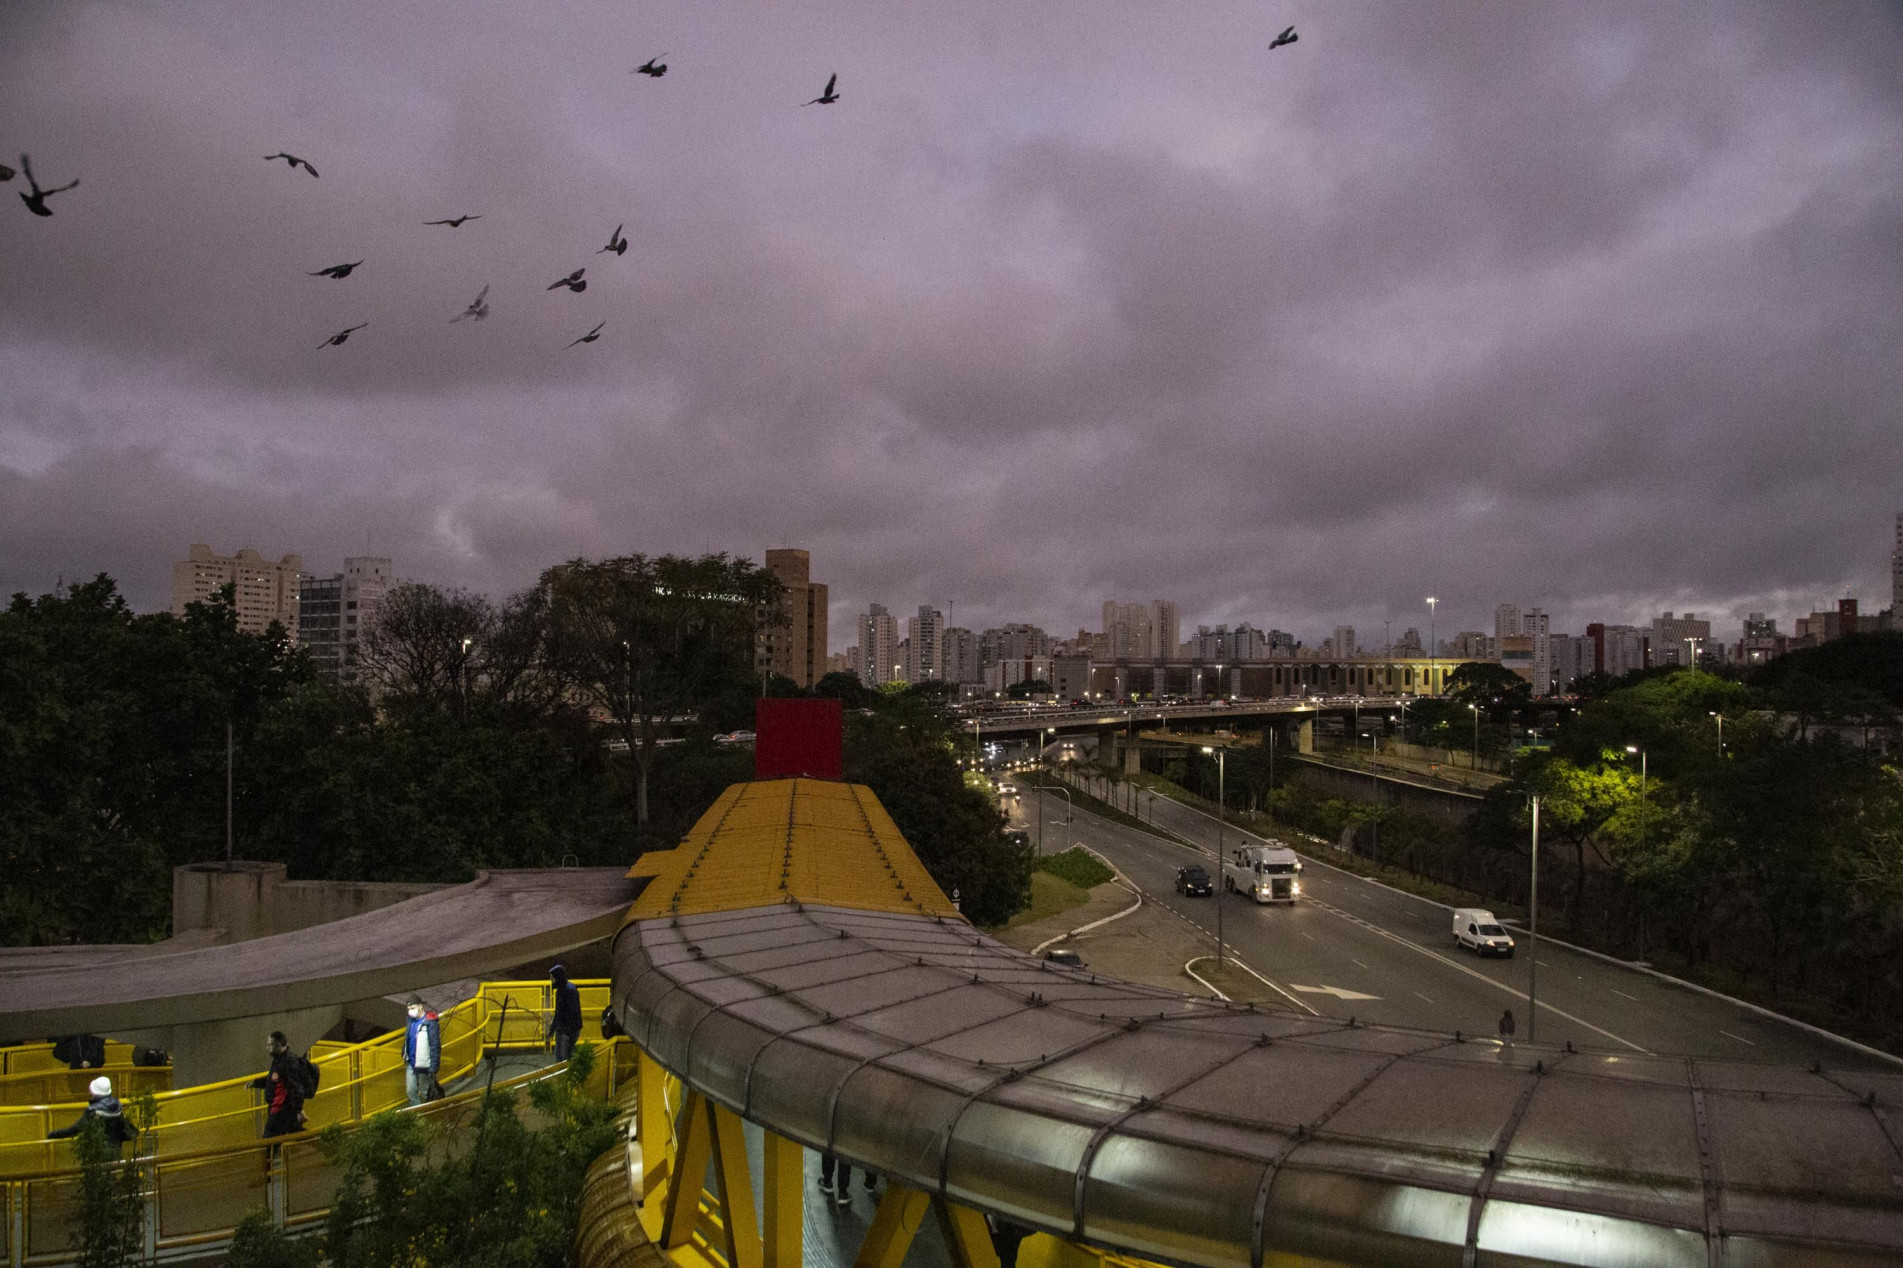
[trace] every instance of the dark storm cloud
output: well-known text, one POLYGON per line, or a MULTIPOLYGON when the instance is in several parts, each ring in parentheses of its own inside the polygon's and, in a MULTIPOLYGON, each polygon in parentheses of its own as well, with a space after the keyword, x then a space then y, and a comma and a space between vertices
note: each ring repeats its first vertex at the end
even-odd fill
POLYGON ((46 219, 0 214, 0 590, 110 570, 141 606, 163 604, 170 563, 191 540, 301 554, 319 572, 368 545, 411 576, 506 591, 572 554, 806 545, 834 590, 835 644, 866 602, 955 604, 961 625, 1031 618, 1060 633, 1095 624, 1102 599, 1176 598, 1187 622, 1248 620, 1302 631, 1424 624, 1423 594, 1441 595, 1441 633, 1482 623, 1496 601, 1547 606, 1560 629, 1684 608, 1792 613, 1853 587, 1880 607, 1890 518, 1903 504, 1894 439, 1903 423, 1903 34, 1893 10, 1875 6, 1321 6, 1271 14, 1246 5, 754 7, 464 4, 453 11, 346 2, 289 6, 187 2, 164 6, 24 4, 0 13, 0 148, 31 151, 43 177, 84 180, 46 219), (627 74, 662 48, 672 55, 664 82, 627 74), (260 157, 282 148, 313 161, 321 180, 260 157), (490 320, 448 324, 488 284, 490 320), (595 253, 621 222, 632 244, 625 258, 595 253), (800 109, 837 70, 842 101, 800 109), (586 265, 585 294, 544 288, 586 265), (368 321, 343 347, 316 349, 335 330, 368 321), (305 274, 363 258, 343 282, 305 274), (1265 53, 1290 19, 1302 43, 1265 53), (604 319, 600 343, 563 346, 604 319), (421 224, 479 212, 459 230, 421 224))

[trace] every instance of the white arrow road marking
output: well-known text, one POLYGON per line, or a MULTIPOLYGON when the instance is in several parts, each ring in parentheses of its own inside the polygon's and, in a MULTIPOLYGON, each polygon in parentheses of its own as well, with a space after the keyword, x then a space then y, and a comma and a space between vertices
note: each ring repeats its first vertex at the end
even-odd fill
POLYGON ((1328 994, 1344 1001, 1379 1000, 1380 997, 1332 986, 1309 986, 1290 983, 1290 988, 1298 992, 1328 994))

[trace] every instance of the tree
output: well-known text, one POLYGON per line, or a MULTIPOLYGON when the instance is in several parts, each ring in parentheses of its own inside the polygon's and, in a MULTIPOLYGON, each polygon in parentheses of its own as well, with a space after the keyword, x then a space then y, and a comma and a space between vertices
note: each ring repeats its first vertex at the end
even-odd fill
POLYGON ((1052 693, 1052 685, 1045 679, 1027 679, 1012 684, 1005 689, 1007 697, 1014 700, 1024 700, 1036 695, 1052 693))
POLYGON ((880 699, 880 693, 862 683, 856 674, 834 671, 826 674, 815 685, 812 693, 816 696, 840 699, 843 708, 849 710, 868 709, 874 707, 880 699))
POLYGON ((698 718, 705 707, 736 683, 752 679, 755 632, 762 624, 784 624, 784 584, 764 569, 722 553, 697 558, 628 556, 598 561, 578 559, 544 572, 540 584, 547 593, 551 660, 563 667, 581 696, 604 715, 630 753, 637 772, 636 823, 645 826, 649 819, 649 778, 659 746, 679 718, 698 718))
POLYGON ((1513 671, 1495 663, 1471 661, 1460 664, 1449 677, 1447 694, 1460 705, 1476 705, 1495 721, 1506 721, 1531 702, 1531 684, 1513 671))

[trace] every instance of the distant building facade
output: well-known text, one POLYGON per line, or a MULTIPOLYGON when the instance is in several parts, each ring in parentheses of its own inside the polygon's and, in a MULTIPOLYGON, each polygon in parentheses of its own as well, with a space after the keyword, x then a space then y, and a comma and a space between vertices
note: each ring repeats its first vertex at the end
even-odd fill
POLYGON ((827 672, 827 651, 829 644, 829 607, 828 586, 810 580, 810 553, 805 549, 785 548, 765 551, 765 567, 786 587, 785 612, 789 622, 783 627, 761 629, 757 654, 759 670, 779 674, 809 689, 827 672))
POLYGON ((929 605, 920 605, 915 616, 908 618, 905 652, 901 662, 904 666, 904 678, 909 684, 944 680, 943 646, 944 615, 929 605))
POLYGON ((1124 604, 1106 600, 1102 606, 1103 631, 1108 643, 1107 654, 1109 659, 1146 659, 1169 658, 1177 653, 1180 635, 1180 617, 1177 603, 1158 599, 1145 603, 1124 604))
POLYGON ((343 572, 326 578, 304 573, 301 579, 299 645, 307 651, 316 671, 334 681, 357 682, 363 641, 380 605, 395 582, 391 558, 365 556, 345 558, 343 572))
POLYGON ((232 557, 217 556, 207 544, 193 543, 186 559, 173 564, 170 611, 182 617, 189 603, 214 601, 223 585, 234 585, 238 629, 262 635, 275 620, 293 640, 298 637, 300 620, 301 556, 291 553, 274 562, 264 558, 253 548, 242 548, 232 557))
POLYGON ((868 686, 879 686, 899 679, 903 673, 899 644, 900 640, 897 621, 882 605, 874 603, 858 618, 859 652, 857 672, 861 682, 868 686))

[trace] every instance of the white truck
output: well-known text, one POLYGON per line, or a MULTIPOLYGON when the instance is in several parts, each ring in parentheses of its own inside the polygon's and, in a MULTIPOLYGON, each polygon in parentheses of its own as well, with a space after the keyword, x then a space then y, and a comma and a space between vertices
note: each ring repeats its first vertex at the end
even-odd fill
POLYGON ((1266 845, 1243 845, 1232 848, 1223 864, 1223 885, 1228 891, 1246 893, 1260 903, 1297 901, 1301 892, 1299 876, 1304 866, 1292 849, 1274 843, 1266 845))

